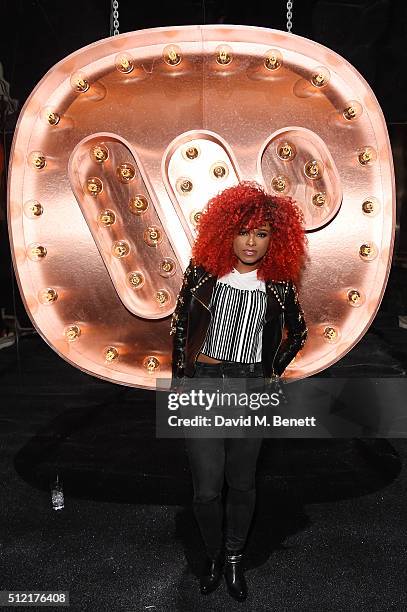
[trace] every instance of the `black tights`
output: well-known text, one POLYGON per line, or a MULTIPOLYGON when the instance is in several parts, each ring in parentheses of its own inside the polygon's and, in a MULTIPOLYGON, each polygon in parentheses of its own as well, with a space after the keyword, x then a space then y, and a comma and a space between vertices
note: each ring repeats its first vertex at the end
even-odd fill
POLYGON ((244 547, 255 507, 256 494, 255 483, 255 473, 257 459, 262 442, 262 438, 212 438, 208 439, 192 438, 186 438, 185 441, 191 467, 194 488, 193 509, 209 556, 213 556, 220 550, 222 543, 223 508, 221 495, 225 474, 228 487, 226 502, 226 529, 225 546, 230 550, 236 551, 244 547))
MULTIPOLYGON (((237 551, 244 547, 252 519, 256 500, 255 477, 257 461, 263 438, 184 438, 191 468, 194 489, 193 508, 208 555, 215 556, 222 546, 222 529, 223 517, 222 490, 225 476, 228 486, 226 501, 226 522, 225 545, 228 550, 237 551)), ((196 376, 222 376, 223 367, 198 363, 196 376)), ((256 364, 255 372, 249 373, 243 372, 247 376, 261 376, 260 364, 256 364)), ((232 368, 230 376, 239 376, 239 369, 232 368)))

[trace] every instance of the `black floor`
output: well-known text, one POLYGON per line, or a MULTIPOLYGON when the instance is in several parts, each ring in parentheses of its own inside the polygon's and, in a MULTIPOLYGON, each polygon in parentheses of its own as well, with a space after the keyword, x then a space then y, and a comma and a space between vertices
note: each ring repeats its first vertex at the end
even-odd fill
MULTIPOLYGON (((407 484, 406 471, 407 443, 406 439, 265 439, 258 463, 258 492, 256 512, 249 538, 246 561, 249 596, 244 604, 232 601, 224 585, 206 598, 200 595, 196 583, 204 553, 199 532, 190 507, 192 484, 182 439, 156 439, 155 434, 155 393, 117 386, 86 375, 64 362, 37 336, 21 338, 18 345, 0 351, 1 500, 0 513, 0 590, 69 590, 72 611, 189 611, 196 610, 304 611, 407 610, 406 578, 407 484), (58 513, 51 509, 49 485, 57 473, 63 481, 66 508, 58 513)), ((407 369, 407 330, 399 328, 397 315, 389 306, 398 302, 386 295, 380 311, 368 333, 347 356, 324 373, 328 376, 360 375, 405 377, 407 369)))

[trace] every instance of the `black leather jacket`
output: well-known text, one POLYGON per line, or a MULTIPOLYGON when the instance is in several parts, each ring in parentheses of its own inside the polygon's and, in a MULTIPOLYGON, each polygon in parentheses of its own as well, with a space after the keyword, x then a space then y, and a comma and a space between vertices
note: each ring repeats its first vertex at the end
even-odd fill
MULTIPOLYGON (((172 316, 170 335, 174 334, 172 360, 172 378, 194 377, 196 360, 203 345, 211 318, 209 305, 217 277, 210 274, 202 266, 194 266, 191 260, 185 272, 182 286, 177 298, 176 308, 172 316)), ((292 281, 266 281, 267 306, 262 338, 262 361, 265 380, 282 374, 287 366, 305 343, 308 332, 295 285, 292 281), (287 338, 282 342, 284 324, 287 326, 287 338)))

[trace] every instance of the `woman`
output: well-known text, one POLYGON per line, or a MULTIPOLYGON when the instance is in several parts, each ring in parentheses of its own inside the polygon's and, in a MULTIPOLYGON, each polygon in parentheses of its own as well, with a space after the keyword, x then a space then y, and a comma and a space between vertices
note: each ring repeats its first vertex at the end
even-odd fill
MULTIPOLYGON (((291 198, 268 195, 258 183, 246 181, 225 190, 209 201, 199 220, 197 237, 192 250, 192 259, 186 271, 171 323, 171 332, 174 336, 172 369, 174 389, 187 377, 264 377, 266 385, 271 385, 282 373, 306 341, 307 329, 295 286, 305 259, 306 245, 302 213, 291 198), (287 337, 283 339, 283 327, 287 327, 287 337)), ((231 596, 242 602, 247 596, 247 586, 242 568, 243 553, 255 506, 255 471, 262 438, 185 438, 194 487, 193 508, 207 552, 206 566, 200 581, 201 593, 206 594, 216 589, 221 579, 223 566, 226 583, 231 596), (224 512, 221 495, 225 475, 228 486, 225 513, 226 524, 225 541, 223 545, 222 521, 224 512)))

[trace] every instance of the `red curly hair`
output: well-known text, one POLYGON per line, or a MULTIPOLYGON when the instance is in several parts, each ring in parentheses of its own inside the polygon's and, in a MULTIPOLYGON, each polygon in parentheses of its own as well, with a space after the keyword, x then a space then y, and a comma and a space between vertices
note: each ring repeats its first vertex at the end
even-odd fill
POLYGON ((307 240, 304 229, 304 218, 302 212, 290 196, 275 196, 268 194, 256 181, 243 181, 237 185, 226 189, 209 200, 202 212, 197 227, 198 234, 192 249, 193 264, 202 266, 209 272, 219 277, 230 272, 237 262, 233 249, 233 240, 242 227, 257 228, 268 222, 271 228, 271 239, 267 250, 257 271, 258 278, 265 281, 272 280, 287 280, 298 281, 305 258, 307 240))

